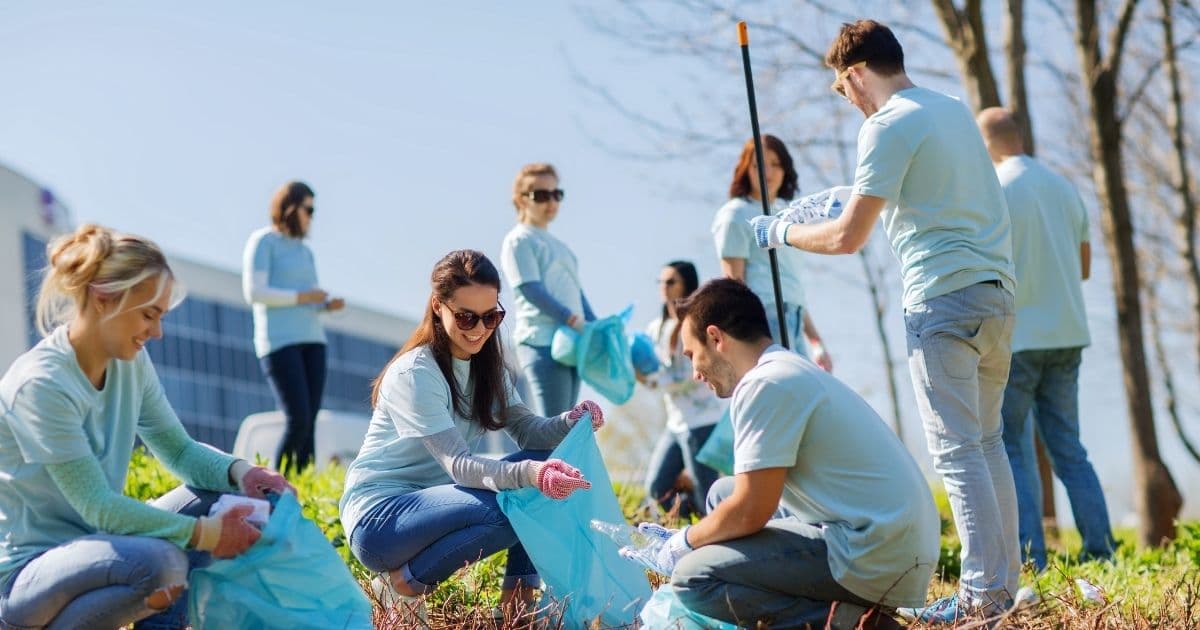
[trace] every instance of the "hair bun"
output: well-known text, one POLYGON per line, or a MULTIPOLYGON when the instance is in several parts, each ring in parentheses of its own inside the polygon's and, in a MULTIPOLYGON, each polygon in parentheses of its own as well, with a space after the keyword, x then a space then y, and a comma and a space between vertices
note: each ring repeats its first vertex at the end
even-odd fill
POLYGON ((86 224, 79 227, 74 233, 61 237, 51 244, 48 258, 51 267, 60 281, 60 288, 69 294, 89 284, 96 275, 102 264, 112 253, 115 235, 111 229, 93 224, 86 224))

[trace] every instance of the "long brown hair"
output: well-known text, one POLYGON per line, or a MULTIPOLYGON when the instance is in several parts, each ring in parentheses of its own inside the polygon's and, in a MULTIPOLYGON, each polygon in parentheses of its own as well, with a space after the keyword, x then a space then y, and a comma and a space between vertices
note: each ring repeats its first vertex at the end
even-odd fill
POLYGON ((273 227, 285 235, 295 238, 302 238, 307 236, 301 227, 300 220, 297 215, 304 200, 310 197, 315 197, 315 193, 306 183, 299 181, 292 181, 284 184, 275 192, 270 202, 270 216, 273 227))
MULTIPOLYGON (((777 197, 789 201, 795 196, 798 185, 798 177, 793 160, 783 142, 773 135, 763 135, 764 154, 768 150, 774 153, 779 159, 784 175, 777 197)), ((753 139, 749 139, 746 143, 735 167, 729 191, 730 199, 749 196, 753 190, 750 178, 750 169, 755 160, 755 151, 753 139)), ((768 193, 763 191, 764 196, 768 193)))
POLYGON ((505 383, 507 376, 499 332, 494 330, 480 351, 470 358, 470 380, 474 382, 470 409, 466 409, 466 401, 461 389, 466 383, 457 383, 453 371, 449 336, 442 324, 441 317, 433 310, 433 300, 446 304, 458 288, 471 285, 491 286, 500 291, 500 275, 493 263, 481 252, 474 250, 457 250, 449 253, 436 263, 431 275, 431 293, 423 320, 396 355, 392 358, 372 383, 371 404, 377 406, 384 376, 392 363, 407 352, 422 346, 429 346, 436 362, 450 387, 454 412, 461 417, 474 420, 487 430, 499 430, 505 426, 505 415, 508 404, 505 383))

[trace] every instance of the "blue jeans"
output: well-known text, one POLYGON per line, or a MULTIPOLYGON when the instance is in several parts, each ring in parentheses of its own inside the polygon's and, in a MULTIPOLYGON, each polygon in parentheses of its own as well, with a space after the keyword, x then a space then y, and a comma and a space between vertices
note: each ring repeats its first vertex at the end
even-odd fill
MULTIPOLYGON (((854 620, 872 604, 841 586, 833 577, 829 566, 828 551, 820 526, 807 523, 780 506, 764 529, 744 537, 701 547, 682 556, 671 577, 671 584, 678 598, 687 608, 714 618, 753 627, 758 619, 778 628, 824 628, 833 602, 855 611, 854 620)), ((726 476, 712 486, 707 499, 709 511, 733 493, 734 479, 726 476)))
POLYGON ((665 430, 654 447, 649 463, 647 481, 647 496, 654 500, 665 510, 671 509, 675 496, 675 483, 680 473, 686 470, 692 478, 694 489, 692 495, 680 495, 679 515, 685 518, 694 513, 704 515, 704 500, 713 484, 720 477, 719 472, 696 461, 695 456, 713 431, 715 424, 691 429, 682 435, 665 430))
POLYGON ((959 597, 967 606, 982 607, 984 612, 993 612, 999 607, 1007 607, 1017 590, 1020 566, 1015 488, 1002 437, 1001 409, 1010 367, 1012 329, 1015 320, 1013 295, 995 283, 983 282, 932 298, 905 310, 910 370, 928 447, 936 471, 942 476, 963 550, 959 597))
POLYGON ((283 459, 287 459, 289 468, 301 470, 313 461, 315 449, 314 437, 316 417, 320 409, 326 376, 326 346, 322 343, 307 343, 285 346, 260 359, 261 366, 279 407, 286 419, 286 428, 275 457, 275 468, 283 470, 283 459))
POLYGON ((567 411, 575 405, 578 399, 580 388, 580 378, 576 369, 558 362, 552 357, 550 346, 541 347, 518 344, 517 349, 518 360, 528 383, 533 411, 541 416, 553 416, 567 411))
MULTIPOLYGON (((806 338, 803 333, 803 307, 785 302, 785 314, 790 347, 793 351, 808 358, 809 354, 806 338)), ((779 331, 779 322, 776 308, 774 303, 763 302, 772 338, 777 343, 781 343, 779 331)))
POLYGON ((1042 491, 1035 453, 1033 431, 1035 426, 1049 454, 1053 469, 1066 488, 1075 522, 1083 541, 1082 558, 1106 558, 1112 555, 1114 544, 1104 495, 1095 471, 1080 440, 1078 410, 1078 377, 1082 348, 1072 348, 1022 351, 1012 354, 1010 375, 1003 403, 1004 439, 1016 487, 1019 516, 1019 542, 1027 561, 1032 561, 1039 571, 1046 566, 1046 553, 1042 521, 1042 491))
MULTIPOLYGON (((498 504, 496 492, 447 484, 390 497, 370 509, 359 521, 350 537, 350 549, 368 570, 381 573, 401 570, 404 579, 414 592, 428 593, 459 569, 508 548, 507 566, 502 588, 514 588, 518 583, 535 588, 540 587, 540 580, 532 563, 498 504)), ((505 457, 502 461, 545 460, 551 451, 523 450, 505 457)))
MULTIPOLYGON (((161 589, 187 584, 189 568, 211 562, 210 554, 200 552, 185 552, 171 542, 152 537, 97 534, 81 537, 47 551, 31 560, 12 577, 0 599, 0 628, 116 628, 139 620, 138 629, 159 628, 181 629, 187 627, 187 594, 182 592, 167 609, 153 609, 147 605, 146 599, 161 589)), ((179 487, 151 503, 160 509, 196 516, 206 513, 221 494, 179 487)))

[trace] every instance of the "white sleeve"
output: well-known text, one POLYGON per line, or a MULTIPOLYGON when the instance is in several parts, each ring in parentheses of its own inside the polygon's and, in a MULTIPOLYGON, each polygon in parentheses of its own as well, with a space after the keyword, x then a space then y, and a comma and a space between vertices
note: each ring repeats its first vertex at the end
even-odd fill
POLYGON ((242 280, 244 298, 248 304, 260 303, 270 307, 293 306, 298 304, 299 291, 270 287, 268 281, 271 261, 269 244, 265 242, 260 233, 256 233, 247 242, 243 255, 242 280))

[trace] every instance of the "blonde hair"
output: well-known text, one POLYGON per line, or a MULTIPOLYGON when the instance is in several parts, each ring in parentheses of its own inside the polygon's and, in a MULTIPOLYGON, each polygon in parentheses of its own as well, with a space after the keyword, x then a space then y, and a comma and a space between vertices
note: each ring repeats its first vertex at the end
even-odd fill
MULTIPOLYGON (((174 276, 162 251, 151 241, 139 236, 123 234, 99 225, 85 223, 73 233, 55 238, 47 247, 48 264, 42 282, 36 307, 36 324, 40 333, 45 337, 57 326, 73 319, 88 306, 92 297, 119 297, 118 307, 108 318, 124 311, 130 291, 147 279, 157 278, 157 289, 151 302, 158 299, 174 276)), ((177 305, 184 298, 184 290, 175 283, 172 288, 170 307, 177 305)))
POLYGON ((522 167, 514 180, 513 187, 512 202, 519 216, 521 211, 520 198, 524 195, 529 192, 525 183, 525 179, 545 175, 553 176, 557 181, 559 177, 554 167, 548 163, 531 163, 522 167))

